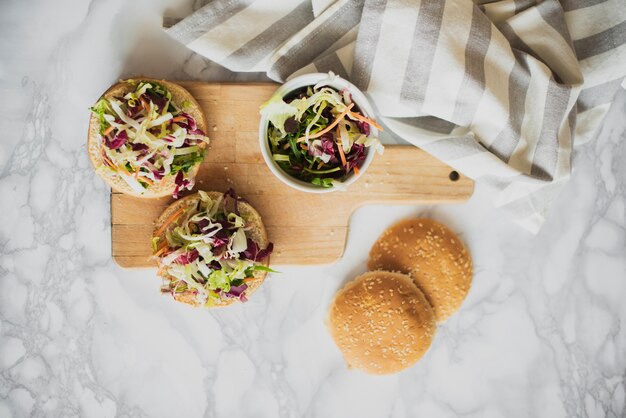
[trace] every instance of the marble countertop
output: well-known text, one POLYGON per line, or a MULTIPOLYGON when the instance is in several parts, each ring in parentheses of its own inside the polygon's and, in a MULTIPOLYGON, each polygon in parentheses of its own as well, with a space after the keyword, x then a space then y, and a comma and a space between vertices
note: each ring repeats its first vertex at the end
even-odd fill
POLYGON ((235 75, 193 56, 161 32, 160 23, 163 13, 191 11, 190 1, 38 0, 29 2, 2 2, 0 9, 0 124, 4 135, 0 142, 0 359, 0 417, 48 416, 131 417, 384 417, 625 417, 626 333, 626 94, 619 94, 596 140, 577 149, 574 175, 558 198, 544 227, 536 237, 521 229, 492 207, 481 186, 466 204, 417 207, 368 206, 354 214, 344 258, 332 266, 280 269, 247 304, 213 312, 194 310, 160 296, 154 270, 122 270, 111 260, 109 190, 92 171, 86 154, 87 109, 116 78, 141 74, 173 79, 258 80, 261 74, 235 75), (345 281, 364 271, 367 251, 382 230, 400 218, 418 215, 442 220, 461 233, 473 253, 476 275, 469 295, 460 312, 440 327, 430 351, 417 365, 395 376, 376 377, 348 370, 323 324, 329 301, 345 281))

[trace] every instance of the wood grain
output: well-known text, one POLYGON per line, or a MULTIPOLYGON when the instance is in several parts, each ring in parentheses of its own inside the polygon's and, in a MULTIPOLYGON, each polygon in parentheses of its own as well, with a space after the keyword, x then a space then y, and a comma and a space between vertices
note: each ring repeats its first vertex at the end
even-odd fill
MULTIPOLYGON (((300 192, 285 185, 275 178, 263 161, 258 142, 258 106, 269 98, 276 88, 276 84, 229 84, 194 82, 180 82, 199 102, 207 116, 211 141, 208 154, 197 176, 196 189, 224 191, 231 187, 248 200, 262 215, 269 236, 276 248, 271 260, 273 265, 303 265, 331 263, 340 258, 344 249, 350 216, 357 207, 370 203, 395 204, 453 203, 467 200, 473 192, 473 181, 461 175, 457 181, 450 180, 451 168, 418 148, 404 145, 387 146, 384 154, 376 156, 366 173, 346 191, 319 195, 300 192)), ((124 268, 154 266, 150 259, 150 241, 154 221, 173 198, 140 199, 114 192, 111 196, 112 252, 114 260, 124 268)))

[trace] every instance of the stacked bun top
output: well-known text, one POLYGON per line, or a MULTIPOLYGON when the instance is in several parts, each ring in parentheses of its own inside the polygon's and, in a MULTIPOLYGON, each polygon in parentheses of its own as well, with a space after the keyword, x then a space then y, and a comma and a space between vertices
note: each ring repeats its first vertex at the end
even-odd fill
POLYGON ((377 271, 363 274, 346 285, 336 296, 330 307, 328 325, 332 336, 347 362, 350 366, 372 374, 388 374, 400 371, 410 366, 422 357, 429 347, 435 334, 436 327, 434 313, 424 296, 408 276, 397 273, 377 271))

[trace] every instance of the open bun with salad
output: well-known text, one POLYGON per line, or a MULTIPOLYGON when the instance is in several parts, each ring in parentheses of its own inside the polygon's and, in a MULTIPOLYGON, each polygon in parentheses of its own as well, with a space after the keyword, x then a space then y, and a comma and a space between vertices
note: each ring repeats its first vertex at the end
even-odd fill
POLYGON ((166 81, 147 78, 123 80, 108 89, 93 107, 89 125, 88 145, 89 157, 97 172, 114 190, 139 197, 153 198, 171 195, 176 198, 183 189, 192 190, 194 178, 205 155, 205 150, 210 138, 206 137, 207 121, 197 102, 190 93, 179 85, 166 81))
POLYGON ((230 189, 225 193, 200 191, 195 194, 182 198, 170 205, 156 221, 152 242, 153 256, 158 262, 158 274, 163 280, 161 291, 165 294, 171 294, 175 300, 197 307, 215 307, 229 305, 237 301, 245 302, 250 295, 257 290, 271 270, 268 266, 273 244, 269 242, 266 231, 259 214, 253 207, 230 189))

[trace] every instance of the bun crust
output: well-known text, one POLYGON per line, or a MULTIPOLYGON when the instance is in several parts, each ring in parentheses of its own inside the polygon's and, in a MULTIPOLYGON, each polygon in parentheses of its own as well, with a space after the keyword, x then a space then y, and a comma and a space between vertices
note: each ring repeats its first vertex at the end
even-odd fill
POLYGON ((349 366, 371 374, 389 374, 398 372, 412 365, 422 357, 430 346, 436 331, 434 312, 422 293, 415 285, 409 276, 403 274, 378 271, 363 274, 347 284, 335 297, 329 309, 328 324, 331 334, 349 366))
POLYGON ((370 270, 380 270, 395 271, 410 275, 416 284, 423 292, 434 310, 438 322, 443 321, 459 309, 470 288, 473 276, 472 259, 466 247, 456 234, 444 225, 431 219, 412 219, 399 222, 388 229, 380 236, 370 251, 368 266, 370 270))
MULTIPOLYGON (((142 194, 136 193, 119 175, 99 170, 104 164, 100 149, 102 140, 99 132, 100 122, 95 115, 91 114, 90 118, 88 136, 88 152, 90 160, 97 174, 115 191, 141 198, 155 198, 173 195, 172 194, 176 186, 173 176, 169 176, 150 187, 142 194)), ((205 116, 196 100, 185 88, 168 81, 141 77, 131 80, 136 81, 147 81, 161 84, 172 93, 172 102, 180 105, 183 101, 189 101, 192 105, 190 109, 186 109, 196 122, 197 126, 207 135, 208 129, 208 124, 205 116)), ((134 86, 126 80, 118 82, 112 86, 102 95, 101 99, 123 96, 130 92, 136 90, 134 86)), ((189 172, 189 178, 195 178, 199 168, 199 164, 189 172)), ((201 143, 200 147, 204 148, 207 144, 201 143)))
MULTIPOLYGON (((239 211, 246 224, 250 229, 246 231, 247 236, 258 244, 260 248, 265 248, 270 243, 260 215, 249 203, 239 201, 238 206, 239 211)), ((155 232, 161 227, 168 218, 181 208, 192 206, 198 203, 200 199, 199 193, 196 193, 180 199, 168 206, 155 222, 155 232)), ((249 297, 260 287, 267 275, 266 271, 255 271, 254 276, 256 280, 248 284, 246 291, 246 296, 249 297)), ((175 295, 174 298, 179 302, 185 303, 195 307, 200 307, 201 305, 197 303, 193 294, 190 292, 175 295)), ((231 305, 237 300, 235 298, 222 300, 210 307, 219 307, 231 305)), ((215 199, 224 193, 212 191, 207 193, 211 199, 215 199)), ((265 266, 269 266, 270 256, 259 263, 265 266)))

